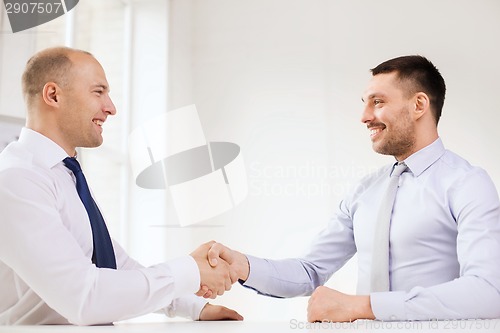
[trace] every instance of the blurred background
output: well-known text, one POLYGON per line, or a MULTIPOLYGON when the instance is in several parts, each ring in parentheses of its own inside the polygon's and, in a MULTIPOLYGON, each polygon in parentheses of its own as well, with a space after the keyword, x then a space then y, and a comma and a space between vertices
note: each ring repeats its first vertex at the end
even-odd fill
MULTIPOLYGON (((360 120, 362 108, 361 96, 370 77, 369 69, 388 59, 402 55, 419 54, 427 57, 439 68, 447 83, 448 92, 439 129, 446 147, 487 170, 500 189, 500 156, 498 152, 500 113, 498 99, 500 88, 500 0, 377 0, 88 0, 82 0, 71 12, 41 26, 12 34, 4 6, 0 6, 0 131, 4 131, 0 148, 15 137, 16 130, 24 123, 25 109, 21 94, 20 79, 25 63, 33 53, 46 47, 64 45, 86 50, 94 54, 104 67, 111 87, 111 96, 119 112, 104 125, 104 144, 96 149, 83 149, 80 153, 86 175, 105 216, 111 233, 138 261, 148 265, 189 253, 202 243, 213 239, 246 253, 271 258, 294 257, 304 252, 315 233, 325 225, 343 196, 359 178, 392 161, 392 157, 380 156, 372 151, 368 132, 360 120), (248 194, 245 200, 233 209, 196 225, 181 228, 168 190, 139 189, 132 176, 128 144, 129 133, 144 122, 167 111, 195 103, 207 141, 230 141, 240 146, 246 170, 248 194)), ((248 320, 306 320, 307 298, 275 299, 255 295, 252 291, 235 284, 232 290, 213 302, 235 308, 248 320)), ((355 257, 327 283, 342 292, 354 293, 356 284, 356 261, 355 257)), ((150 315, 139 320, 169 320, 159 315, 150 315)))

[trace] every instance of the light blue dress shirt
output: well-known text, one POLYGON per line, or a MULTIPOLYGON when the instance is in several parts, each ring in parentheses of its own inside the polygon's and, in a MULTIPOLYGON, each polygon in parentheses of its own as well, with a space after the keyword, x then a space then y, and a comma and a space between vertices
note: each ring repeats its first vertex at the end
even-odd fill
POLYGON ((472 166, 462 158, 444 148, 441 138, 412 155, 404 161, 410 169, 401 175, 393 212, 390 233, 390 279, 391 291, 370 294, 370 277, 374 230, 379 206, 394 165, 387 166, 362 180, 359 184, 340 204, 336 213, 327 226, 315 239, 307 255, 296 259, 270 260, 249 256, 250 274, 244 285, 268 296, 287 297, 310 295, 316 287, 322 285, 356 253, 358 254, 358 294, 370 295, 373 312, 378 320, 413 320, 491 318, 500 318, 500 203, 496 189, 491 179, 483 169, 472 166))

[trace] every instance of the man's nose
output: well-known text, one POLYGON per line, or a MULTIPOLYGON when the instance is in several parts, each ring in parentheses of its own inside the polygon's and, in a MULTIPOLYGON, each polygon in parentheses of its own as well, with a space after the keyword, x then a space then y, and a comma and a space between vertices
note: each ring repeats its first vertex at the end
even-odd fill
POLYGON ((373 109, 367 105, 366 104, 362 112, 361 119, 360 119, 362 123, 366 123, 365 124, 371 121, 373 121, 374 117, 373 109))
POLYGON ((103 109, 103 111, 109 115, 115 115, 116 113, 116 109, 114 104, 108 94, 108 97, 103 109))

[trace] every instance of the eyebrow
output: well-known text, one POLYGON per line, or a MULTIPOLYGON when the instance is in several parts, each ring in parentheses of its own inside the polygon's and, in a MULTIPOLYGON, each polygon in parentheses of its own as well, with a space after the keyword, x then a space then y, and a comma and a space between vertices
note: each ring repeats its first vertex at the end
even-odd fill
POLYGON ((110 89, 107 85, 103 84, 96 84, 92 86, 93 90, 95 88, 102 88, 104 90, 109 92, 110 90, 110 89))
MULTIPOLYGON (((383 97, 381 98, 387 97, 384 94, 380 93, 373 93, 368 96, 367 100, 373 99, 377 97, 383 97)), ((363 97, 361 97, 361 101, 364 103, 365 101, 363 97)))

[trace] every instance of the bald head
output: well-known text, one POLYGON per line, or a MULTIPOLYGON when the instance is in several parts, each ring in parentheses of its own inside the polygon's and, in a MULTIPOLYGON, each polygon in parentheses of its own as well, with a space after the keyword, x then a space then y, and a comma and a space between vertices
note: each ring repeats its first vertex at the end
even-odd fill
POLYGON ((64 47, 55 47, 42 50, 29 59, 26 65, 25 70, 22 76, 22 91, 29 110, 31 109, 36 96, 42 93, 44 86, 47 82, 53 82, 64 88, 68 83, 71 72, 72 62, 70 56, 75 53, 91 54, 85 51, 64 47))
POLYGON ((22 78, 23 91, 28 109, 25 126, 47 137, 64 149, 69 156, 74 156, 76 147, 96 147, 103 143, 102 126, 109 115, 114 115, 116 110, 109 94, 109 87, 104 70, 98 61, 89 52, 62 47, 44 49, 34 55, 28 62, 22 78))

